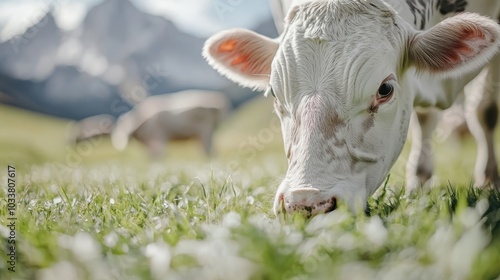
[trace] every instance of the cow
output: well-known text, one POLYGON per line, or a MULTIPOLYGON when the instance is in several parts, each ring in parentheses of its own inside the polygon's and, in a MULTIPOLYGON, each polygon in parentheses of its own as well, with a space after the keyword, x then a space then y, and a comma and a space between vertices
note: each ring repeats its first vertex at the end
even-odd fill
POLYGON ((227 116, 231 106, 227 97, 220 92, 201 90, 187 90, 174 93, 149 97, 138 104, 130 111, 119 117, 111 134, 111 140, 114 147, 118 150, 126 149, 130 136, 136 139, 147 147, 152 157, 158 158, 164 156, 165 143, 174 140, 184 140, 192 138, 196 138, 201 141, 205 154, 209 156, 212 154, 212 139, 214 131, 219 123, 227 116))
POLYGON ((201 90, 187 90, 179 92, 148 97, 128 112, 122 115, 114 122, 114 118, 109 115, 98 115, 80 121, 77 125, 77 132, 74 138, 76 142, 103 135, 111 135, 111 143, 118 151, 125 150, 130 138, 134 138, 146 146, 152 158, 158 159, 164 156, 165 144, 172 140, 184 140, 192 138, 196 138, 201 141, 205 154, 209 156, 212 154, 212 138, 214 131, 220 122, 227 116, 231 107, 230 102, 226 96, 220 92, 201 90))
MULTIPOLYGON (((496 101, 499 92, 500 66, 500 27, 496 21, 500 16, 500 0, 475 1, 455 0, 339 0, 305 1, 292 1, 284 22, 284 31, 280 37, 272 39, 248 30, 238 28, 215 33, 206 42, 202 53, 210 65, 228 78, 242 86, 264 91, 274 96, 275 111, 281 122, 285 153, 288 159, 288 169, 275 195, 274 213, 303 213, 308 216, 333 211, 340 200, 353 210, 363 209, 369 196, 382 184, 399 155, 406 140, 413 108, 448 108, 467 83, 473 79, 487 64, 487 71, 482 80, 485 98, 479 104, 475 118, 480 149, 475 175, 476 185, 499 186, 498 169, 493 148, 493 134, 498 112, 496 101)), ((419 139, 428 139, 435 125, 434 113, 416 113, 420 128, 419 139)), ((431 172, 428 163, 429 152, 423 152, 417 157, 416 170, 410 170, 419 179, 425 179, 431 172)))

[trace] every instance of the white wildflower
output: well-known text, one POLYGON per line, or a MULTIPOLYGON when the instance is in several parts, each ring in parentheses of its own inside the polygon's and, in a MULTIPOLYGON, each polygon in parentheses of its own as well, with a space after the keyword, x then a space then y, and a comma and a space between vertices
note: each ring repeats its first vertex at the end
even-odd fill
POLYGON ((100 257, 101 249, 97 241, 88 233, 84 232, 80 232, 75 235, 73 239, 72 250, 76 258, 83 262, 94 260, 100 257))
POLYGON ((71 263, 66 261, 62 261, 48 268, 38 271, 36 278, 42 280, 64 279, 67 280, 76 280, 83 279, 79 277, 77 268, 71 263))
POLYGON ((482 216, 488 209, 489 208, 489 204, 487 199, 481 199, 476 203, 476 207, 475 208, 478 214, 478 215, 482 216))
POLYGON ((112 232, 104 236, 104 244, 108 247, 112 248, 116 246, 117 243, 119 238, 116 232, 112 232))
POLYGON ((239 214, 235 212, 230 212, 224 216, 222 223, 223 226, 229 228, 235 228, 241 225, 241 218, 239 214))
POLYGON ((336 243, 336 245, 339 249, 340 248, 345 251, 349 251, 355 248, 356 246, 357 241, 353 234, 349 233, 346 233, 339 237, 339 238, 336 243))
POLYGON ((315 216, 308 224, 306 228, 306 232, 312 234, 319 231, 322 231, 329 228, 333 228, 337 227, 349 218, 349 214, 343 211, 334 211, 327 214, 323 214, 315 216))
POLYGON ((151 272, 155 279, 161 279, 168 271, 170 266, 171 256, 170 250, 168 245, 162 242, 158 242, 156 243, 152 243, 146 246, 145 254, 149 259, 150 268, 151 272))
POLYGON ((201 271, 199 271, 195 274, 203 275, 203 279, 249 279, 253 271, 253 266, 251 262, 239 256, 240 249, 237 243, 230 239, 228 234, 221 234, 221 232, 228 232, 228 229, 221 226, 217 229, 215 225, 203 225, 205 231, 209 230, 212 232, 207 232, 208 236, 205 240, 181 240, 174 249, 175 255, 183 254, 190 255, 195 258, 200 266, 201 271))
POLYGON ((478 223, 481 217, 479 213, 474 209, 468 207, 462 212, 458 215, 458 220, 467 228, 469 228, 473 226, 478 223))
POLYGON ((388 234, 387 230, 384 226, 382 221, 379 216, 374 216, 370 218, 370 220, 364 225, 363 229, 363 232, 367 238, 373 245, 378 246, 382 246, 385 242, 387 238, 388 234))
POLYGON ((247 196, 246 199, 247 204, 249 205, 253 205, 255 202, 255 198, 252 196, 247 196))
POLYGON ((450 261, 450 271, 452 271, 453 275, 452 279, 466 279, 469 273, 475 259, 478 254, 485 248, 489 241, 488 236, 484 232, 480 224, 477 224, 464 233, 462 237, 458 241, 453 248, 451 252, 450 261))
POLYGON ((433 235, 429 240, 427 245, 428 247, 428 251, 439 263, 437 264, 443 267, 446 267, 448 262, 450 249, 451 249, 455 240, 453 229, 450 225, 439 225, 433 235))
POLYGON ((62 202, 62 198, 61 197, 57 197, 53 199, 53 204, 57 205, 58 204, 62 202))
POLYGON ((353 262, 347 264, 342 267, 338 279, 344 279, 348 280, 355 279, 374 279, 375 274, 374 272, 367 263, 359 262, 353 262))

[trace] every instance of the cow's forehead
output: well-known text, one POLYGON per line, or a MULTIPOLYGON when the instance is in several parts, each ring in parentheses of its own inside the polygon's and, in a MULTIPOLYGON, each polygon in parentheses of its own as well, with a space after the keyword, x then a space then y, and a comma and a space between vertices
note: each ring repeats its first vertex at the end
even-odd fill
POLYGON ((363 97, 362 93, 367 85, 372 86, 369 80, 383 80, 386 76, 376 77, 387 64, 395 65, 400 55, 397 45, 402 43, 397 38, 402 38, 399 28, 395 22, 395 14, 379 1, 359 1, 350 2, 334 1, 308 3, 297 8, 294 17, 288 24, 282 37, 281 45, 272 67, 271 81, 278 89, 278 98, 291 106, 290 110, 295 111, 298 105, 305 95, 312 94, 327 94, 331 96, 333 102, 344 108, 348 107, 363 97), (369 5, 373 2, 379 4, 382 8, 369 5))
POLYGON ((340 42, 306 38, 292 34, 281 46, 273 63, 271 75, 271 83, 276 95, 281 102, 290 106, 288 111, 297 111, 299 104, 303 101, 305 96, 315 94, 328 96, 330 103, 340 109, 347 109, 373 94, 383 80, 390 74, 395 74, 388 68, 397 66, 399 55, 393 46, 389 43, 380 41, 380 38, 373 38, 372 42, 379 40, 378 48, 370 44, 361 45, 359 41, 351 40, 340 42))
POLYGON ((288 16, 287 23, 287 28, 293 28, 297 32, 302 32, 306 38, 317 38, 325 40, 341 40, 345 37, 350 37, 355 33, 362 31, 373 34, 379 34, 391 32, 387 28, 394 24, 396 15, 394 11, 384 3, 379 0, 351 1, 353 0, 330 0, 332 1, 311 2, 294 7, 288 16))

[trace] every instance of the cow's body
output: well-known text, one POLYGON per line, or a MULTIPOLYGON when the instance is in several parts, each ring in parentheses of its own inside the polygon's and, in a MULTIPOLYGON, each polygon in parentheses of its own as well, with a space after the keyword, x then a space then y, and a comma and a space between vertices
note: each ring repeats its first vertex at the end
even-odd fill
MULTIPOLYGON (((286 152, 289 160, 287 175, 278 189, 275 202, 275 210, 285 209, 288 213, 298 210, 312 214, 334 210, 338 199, 346 201, 351 207, 362 202, 380 186, 403 147, 414 107, 437 107, 443 109, 449 107, 467 83, 471 81, 489 61, 488 73, 484 75, 487 101, 478 106, 476 118, 477 137, 483 150, 476 167, 476 179, 480 185, 487 183, 498 184, 498 172, 493 150, 492 131, 496 123, 496 107, 495 98, 498 94, 498 86, 500 62, 497 53, 500 43, 500 27, 494 21, 476 14, 456 14, 465 10, 488 16, 495 19, 500 18, 500 2, 493 0, 484 1, 412 0, 334 0, 312 1, 299 0, 293 2, 281 1, 280 8, 287 11, 283 33, 278 40, 272 40, 241 30, 221 32, 206 42, 205 55, 211 64, 222 73, 242 85, 270 91, 276 96, 276 111, 281 120, 286 152)), ((413 158, 408 164, 410 188, 427 179, 432 172, 430 167, 431 151, 420 149, 418 141, 414 141, 413 158)), ((427 141, 435 126, 436 113, 418 113, 419 126, 415 124, 414 140, 427 141)))
POLYGON ((137 105, 130 111, 119 117, 113 127, 113 117, 105 115, 94 116, 79 122, 77 141, 100 135, 111 134, 113 146, 119 150, 123 150, 127 145, 130 137, 139 141, 147 147, 152 157, 158 158, 163 155, 166 143, 172 140, 182 140, 192 138, 197 138, 202 142, 205 153, 210 155, 212 147, 212 135, 216 127, 229 111, 230 107, 229 101, 223 93, 197 90, 191 90, 175 93, 155 96, 147 98, 137 105))

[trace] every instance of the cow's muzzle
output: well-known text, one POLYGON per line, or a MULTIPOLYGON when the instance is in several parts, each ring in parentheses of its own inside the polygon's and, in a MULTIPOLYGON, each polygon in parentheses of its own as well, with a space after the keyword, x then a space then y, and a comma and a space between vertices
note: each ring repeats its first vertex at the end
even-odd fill
POLYGON ((285 212, 289 214, 296 213, 302 213, 307 217, 311 217, 318 214, 331 212, 337 208, 337 197, 331 197, 325 198, 323 194, 316 188, 301 188, 288 191, 278 196, 278 205, 274 205, 279 209, 275 209, 276 212, 285 212))

